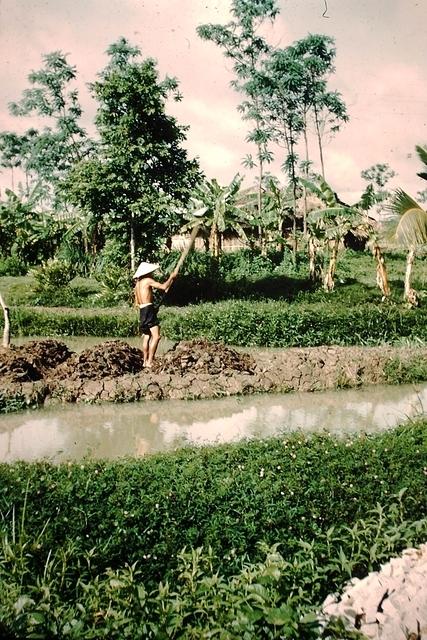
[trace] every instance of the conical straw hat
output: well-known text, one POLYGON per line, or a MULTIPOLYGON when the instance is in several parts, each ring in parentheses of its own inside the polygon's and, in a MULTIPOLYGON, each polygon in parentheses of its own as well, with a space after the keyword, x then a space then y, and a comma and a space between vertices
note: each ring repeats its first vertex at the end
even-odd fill
POLYGON ((153 272, 159 268, 159 264, 155 264, 146 262, 141 262, 133 277, 134 279, 142 277, 148 274, 153 272))

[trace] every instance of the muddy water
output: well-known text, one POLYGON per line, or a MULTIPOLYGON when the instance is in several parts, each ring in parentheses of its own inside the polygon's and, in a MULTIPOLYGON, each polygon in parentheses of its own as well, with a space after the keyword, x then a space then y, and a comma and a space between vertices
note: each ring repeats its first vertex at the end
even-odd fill
POLYGON ((125 405, 71 405, 0 417, 0 461, 35 460, 44 458, 57 462, 65 460, 80 460, 85 457, 96 458, 117 458, 123 456, 139 456, 189 445, 213 444, 236 441, 246 438, 262 438, 296 430, 311 432, 327 431, 342 434, 358 431, 374 432, 392 427, 408 419, 427 412, 427 383, 419 386, 377 387, 355 390, 238 397, 205 401, 170 401, 138 403, 125 405))

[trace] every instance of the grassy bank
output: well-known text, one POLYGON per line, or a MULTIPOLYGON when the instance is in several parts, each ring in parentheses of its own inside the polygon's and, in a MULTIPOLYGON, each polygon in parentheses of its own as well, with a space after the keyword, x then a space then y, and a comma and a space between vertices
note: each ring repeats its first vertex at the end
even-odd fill
POLYGON ((66 637, 65 627, 69 637, 205 637, 219 625, 225 638, 314 638, 313 607, 352 576, 361 576, 402 548, 424 540, 427 532, 426 474, 427 470, 427 422, 419 422, 384 434, 339 440, 326 435, 308 437, 298 434, 268 441, 180 451, 139 460, 62 465, 24 464, 0 465, 0 511, 2 519, 1 578, 0 617, 11 637, 28 637, 21 631, 30 627, 42 637, 66 637))
MULTIPOLYGON (((159 315, 163 334, 171 340, 182 340, 201 337, 228 344, 246 347, 254 346, 277 347, 333 345, 375 345, 402 341, 427 342, 427 308, 411 310, 395 305, 379 305, 369 304, 353 306, 323 301, 312 303, 302 302, 298 304, 273 301, 262 302, 238 301, 207 303, 180 308, 162 307, 159 315)), ((120 338, 138 335, 138 318, 135 310, 123 308, 96 310, 17 307, 11 310, 12 334, 20 336, 107 336, 120 338)))

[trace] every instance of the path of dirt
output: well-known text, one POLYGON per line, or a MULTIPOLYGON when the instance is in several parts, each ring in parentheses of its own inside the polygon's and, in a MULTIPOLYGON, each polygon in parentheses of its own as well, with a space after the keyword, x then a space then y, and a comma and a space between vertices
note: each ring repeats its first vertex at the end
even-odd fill
POLYGON ((385 366, 391 361, 409 364, 427 356, 427 348, 359 347, 329 347, 295 348, 279 350, 258 350, 250 354, 220 344, 201 340, 179 342, 163 356, 159 356, 153 369, 143 369, 143 352, 121 340, 108 341, 87 349, 78 354, 71 352, 64 343, 51 339, 33 341, 19 347, 13 346, 9 349, 0 348, 0 398, 23 398, 29 406, 62 402, 97 402, 101 401, 124 402, 146 399, 194 399, 264 392, 310 391, 386 383, 385 366))

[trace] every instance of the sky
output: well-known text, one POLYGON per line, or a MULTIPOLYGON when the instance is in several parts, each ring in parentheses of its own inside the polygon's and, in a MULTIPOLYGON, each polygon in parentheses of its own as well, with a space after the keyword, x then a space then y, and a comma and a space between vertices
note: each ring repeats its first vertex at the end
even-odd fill
MULTIPOLYGON (((84 112, 83 124, 92 134, 96 105, 86 87, 107 64, 107 47, 123 36, 141 49, 142 56, 156 58, 161 78, 168 74, 179 79, 183 102, 170 104, 167 109, 181 124, 190 126, 185 144, 191 158, 197 156, 207 179, 215 178, 222 184, 228 184, 236 173, 244 174, 248 184, 254 179, 242 165, 243 156, 255 150, 245 141, 249 123, 242 122, 236 107, 242 99, 229 85, 233 77, 232 64, 213 43, 202 41, 196 34, 197 25, 208 23, 225 23, 230 20, 230 0, 0 0, 0 129, 21 132, 36 124, 35 120, 10 116, 8 102, 18 101, 28 84, 28 73, 43 67, 42 55, 59 50, 68 55, 68 61, 77 68, 77 85, 84 112)), ((343 200, 349 203, 356 202, 366 183, 360 176, 361 171, 377 163, 388 163, 397 174, 389 186, 402 188, 414 196, 426 187, 426 182, 416 176, 422 165, 415 151, 415 144, 427 145, 427 0, 278 0, 280 14, 268 33, 269 42, 282 48, 313 32, 333 36, 336 46, 335 73, 331 76, 329 88, 338 90, 346 104, 350 120, 335 137, 328 140, 325 149, 326 179, 343 200)), ((0 175, 0 187, 10 187, 10 172, 6 170, 0 175)), ((283 156, 270 170, 285 182, 279 168, 283 156)), ((320 168, 313 144, 312 152, 316 171, 320 168)))

